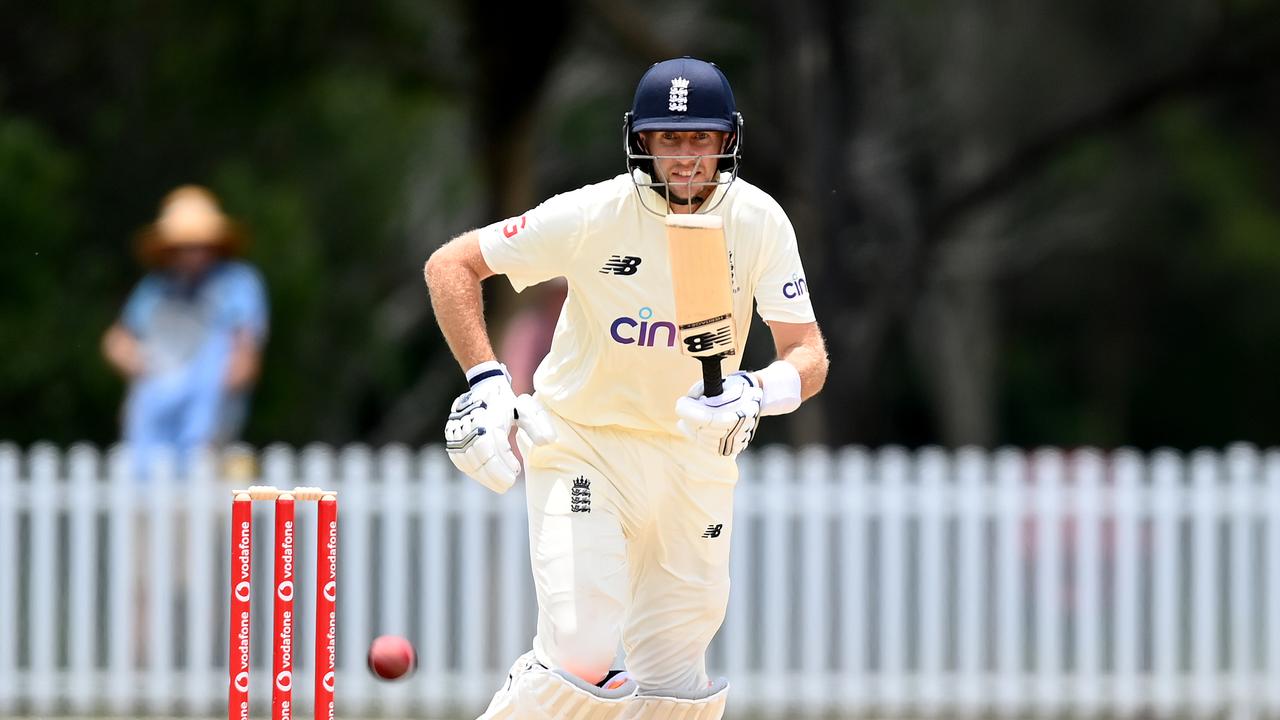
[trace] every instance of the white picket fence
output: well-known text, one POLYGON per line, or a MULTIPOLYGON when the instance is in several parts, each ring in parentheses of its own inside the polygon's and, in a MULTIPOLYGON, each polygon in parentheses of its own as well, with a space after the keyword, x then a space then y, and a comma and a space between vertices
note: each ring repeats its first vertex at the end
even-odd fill
MULTIPOLYGON (((1280 717, 1280 452, 1241 445, 1219 452, 965 451, 768 448, 743 457, 733 540, 733 588, 727 620, 709 653, 710 666, 733 680, 729 717, 791 718, 823 713, 1048 715, 1058 713, 1253 718, 1280 717)), ((0 714, 218 715, 226 711, 229 482, 201 462, 189 479, 141 483, 130 477, 119 452, 104 456, 92 447, 18 449, 0 444, 0 714)), ((337 691, 340 715, 475 716, 532 636, 534 620, 522 491, 496 496, 457 476, 438 448, 316 448, 271 447, 260 455, 258 483, 335 487, 340 493, 339 669, 337 691), (420 670, 406 683, 375 682, 364 665, 368 640, 381 633, 406 635, 420 651, 420 670)), ((267 700, 271 508, 262 504, 256 529, 252 697, 260 710, 267 700)), ((309 702, 314 560, 314 508, 299 507, 299 701, 304 711, 309 702)))

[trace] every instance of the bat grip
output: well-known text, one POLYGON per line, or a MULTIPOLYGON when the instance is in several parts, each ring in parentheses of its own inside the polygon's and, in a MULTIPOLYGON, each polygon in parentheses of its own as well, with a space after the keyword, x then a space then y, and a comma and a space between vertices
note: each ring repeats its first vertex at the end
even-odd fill
POLYGON ((723 381, 721 364, 721 360, 719 356, 699 358, 702 364, 704 390, 703 395, 706 397, 712 397, 719 396, 723 391, 723 381))

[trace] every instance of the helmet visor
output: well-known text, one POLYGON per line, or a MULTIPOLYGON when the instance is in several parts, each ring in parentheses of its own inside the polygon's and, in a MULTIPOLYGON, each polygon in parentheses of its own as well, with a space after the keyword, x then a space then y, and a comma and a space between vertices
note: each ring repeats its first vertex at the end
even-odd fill
POLYGON ((733 132, 735 128, 733 123, 727 119, 710 117, 698 117, 671 116, 640 119, 634 121, 631 128, 632 132, 665 130, 678 132, 685 131, 712 131, 733 132))

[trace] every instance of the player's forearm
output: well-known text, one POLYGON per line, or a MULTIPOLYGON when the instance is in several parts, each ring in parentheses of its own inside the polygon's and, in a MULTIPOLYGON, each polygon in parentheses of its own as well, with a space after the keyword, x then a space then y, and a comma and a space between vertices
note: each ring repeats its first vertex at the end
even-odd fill
POLYGON ((796 345, 789 349, 781 355, 780 359, 785 360, 796 368, 801 380, 801 400, 806 400, 815 395, 821 390, 825 383, 829 364, 825 349, 819 338, 819 344, 815 347, 809 344, 796 345))
POLYGON ((481 281, 478 275, 465 264, 450 257, 446 247, 431 256, 425 267, 424 272, 436 321, 450 349, 464 371, 478 364, 495 358, 484 320, 481 281))
POLYGON ((779 345, 778 357, 795 367, 800 379, 800 396, 802 401, 806 400, 819 392, 825 383, 829 363, 824 339, 816 323, 794 326, 784 344, 779 342, 782 338, 775 336, 775 343, 779 345))

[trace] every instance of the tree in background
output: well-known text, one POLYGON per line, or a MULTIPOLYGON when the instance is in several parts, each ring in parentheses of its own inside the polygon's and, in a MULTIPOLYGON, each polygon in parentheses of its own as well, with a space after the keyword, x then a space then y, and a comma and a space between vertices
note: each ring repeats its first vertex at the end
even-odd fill
MULTIPOLYGON (((165 189, 184 182, 208 183, 256 232, 253 256, 271 287, 273 337, 248 435, 251 441, 434 441, 458 374, 429 320, 420 265, 434 247, 477 223, 621 167, 620 121, 635 80, 652 59, 685 53, 713 58, 741 79, 746 127, 744 176, 778 196, 792 212, 834 362, 826 391, 791 419, 763 427, 766 440, 844 442, 1193 445, 1243 440, 1280 442, 1271 358, 1280 357, 1279 244, 1280 13, 1272 2, 1185 0, 1127 3, 963 2, 935 5, 889 1, 693 3, 659 0, 644 7, 594 0, 527 9, 553 19, 553 33, 524 33, 532 17, 488 17, 483 6, 451 0, 330 7, 270 1, 199 6, 126 3, 0 4, 0 333, 0 407, 0 439, 109 442, 119 388, 96 354, 97 336, 129 288, 128 241, 165 189)), ((516 303, 502 287, 488 289, 496 326, 516 303)))

